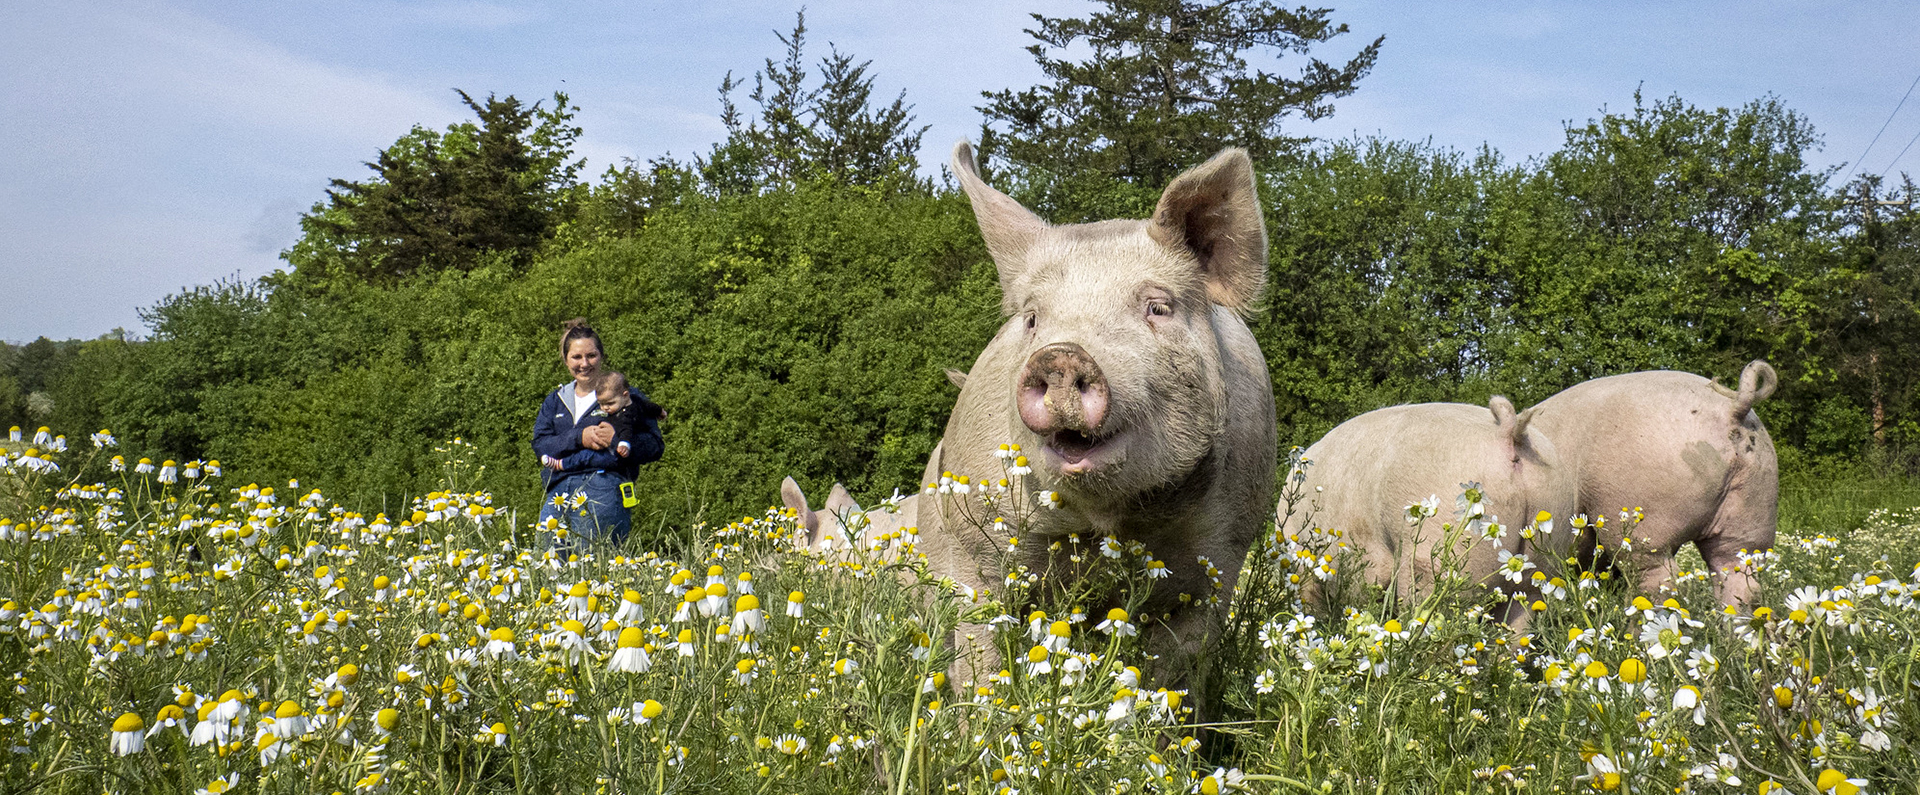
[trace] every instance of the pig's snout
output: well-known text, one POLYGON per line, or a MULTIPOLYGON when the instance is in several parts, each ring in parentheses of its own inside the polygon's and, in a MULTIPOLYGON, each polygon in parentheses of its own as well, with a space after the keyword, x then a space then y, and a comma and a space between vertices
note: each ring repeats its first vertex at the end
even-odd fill
POLYGON ((1072 431, 1091 436, 1096 435, 1107 415, 1109 392, 1108 382, 1090 354, 1077 344, 1064 342, 1048 345, 1035 352, 1023 366, 1019 380, 1018 408, 1021 419, 1028 429, 1043 436, 1062 431, 1072 431))

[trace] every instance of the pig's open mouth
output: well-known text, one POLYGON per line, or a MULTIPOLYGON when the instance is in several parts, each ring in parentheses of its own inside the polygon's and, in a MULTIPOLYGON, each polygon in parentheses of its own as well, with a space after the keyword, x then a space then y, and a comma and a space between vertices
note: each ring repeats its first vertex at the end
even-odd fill
POLYGON ((1046 449, 1060 460, 1062 473, 1076 474, 1090 471, 1106 463, 1111 456, 1102 454, 1113 447, 1114 435, 1094 437, 1074 429, 1063 429, 1048 435, 1045 439, 1046 449))

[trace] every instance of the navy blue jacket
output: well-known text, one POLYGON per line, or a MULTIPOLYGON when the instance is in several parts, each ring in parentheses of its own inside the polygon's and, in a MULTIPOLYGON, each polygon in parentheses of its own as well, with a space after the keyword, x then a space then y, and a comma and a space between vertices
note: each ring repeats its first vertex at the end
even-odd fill
MULTIPOLYGON (((595 471, 609 471, 631 481, 640 465, 658 460, 664 452, 664 442, 656 419, 649 417, 636 427, 634 437, 630 439, 629 455, 623 458, 612 449, 594 450, 580 446, 580 430, 606 421, 604 414, 594 405, 576 422, 560 390, 573 388, 573 384, 568 382, 548 394, 536 419, 531 447, 537 454, 563 461, 563 468, 557 471, 543 467, 543 487, 549 488, 562 476, 595 471)), ((651 405, 651 401, 639 390, 629 387, 630 398, 637 403, 651 405)))

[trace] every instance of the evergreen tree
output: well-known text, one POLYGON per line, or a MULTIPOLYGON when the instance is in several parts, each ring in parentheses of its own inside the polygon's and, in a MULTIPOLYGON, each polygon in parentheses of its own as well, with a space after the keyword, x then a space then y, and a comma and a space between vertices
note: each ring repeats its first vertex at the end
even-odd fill
POLYGON ((456 92, 479 121, 455 124, 442 133, 417 126, 367 164, 377 175, 364 183, 334 179, 327 199, 302 219, 303 237, 284 257, 306 276, 347 275, 363 279, 398 278, 420 271, 475 268, 488 254, 504 254, 518 264, 553 233, 578 193, 577 176, 583 162, 572 160, 572 145, 581 130, 570 123, 576 109, 561 92, 555 94, 553 107, 528 106, 511 96, 477 101, 462 90, 456 92))
POLYGON ((1103 0, 1104 9, 1080 20, 1033 15, 1039 28, 1026 31, 1039 42, 1028 48, 1051 82, 1021 91, 986 92, 982 154, 1011 164, 1017 178, 1043 193, 1076 179, 1122 180, 1137 188, 1158 188, 1180 172, 1227 146, 1243 146, 1261 164, 1293 151, 1304 139, 1284 135, 1280 125, 1290 114, 1313 120, 1333 113, 1332 99, 1348 95, 1375 63, 1384 37, 1376 38, 1340 67, 1311 57, 1295 77, 1272 73, 1247 62, 1249 51, 1301 54, 1349 30, 1328 20, 1330 9, 1284 9, 1264 0, 1103 0), (1091 48, 1091 56, 1079 62, 1055 56, 1079 42, 1091 48))
POLYGON ((830 46, 830 54, 820 61, 821 82, 810 86, 804 54, 806 28, 803 10, 790 34, 775 34, 787 49, 781 62, 768 59, 753 79, 754 88, 748 97, 761 109, 757 119, 747 120, 732 100, 732 92, 744 84, 729 73, 720 85, 721 119, 729 133, 726 141, 716 145, 709 155, 696 161, 696 167, 709 188, 722 195, 746 194, 817 179, 850 185, 883 186, 923 190, 930 187, 916 175, 918 150, 926 125, 916 127, 904 90, 885 107, 874 105, 871 64, 830 46))

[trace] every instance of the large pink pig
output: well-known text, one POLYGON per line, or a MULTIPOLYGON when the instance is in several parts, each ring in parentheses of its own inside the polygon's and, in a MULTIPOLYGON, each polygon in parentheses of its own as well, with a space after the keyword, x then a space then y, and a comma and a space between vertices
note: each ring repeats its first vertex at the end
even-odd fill
MULTIPOLYGON (((970 200, 1000 278, 1004 324, 970 369, 930 472, 997 479, 1006 464, 994 454, 1004 444, 1020 444, 1032 466, 1016 499, 1034 500, 1038 491, 1058 495, 1058 509, 1036 509, 1014 552, 978 499, 926 494, 916 512, 924 545, 940 572, 985 594, 998 590, 1009 564, 1047 573, 1057 587, 1076 575, 1064 555, 1053 561, 1048 544, 1076 533, 1091 543, 1102 537, 1141 543, 1166 566, 1138 616, 1162 683, 1186 682, 1196 656, 1217 634, 1225 609, 1202 558, 1217 569, 1229 597, 1246 552, 1266 518, 1274 484, 1276 432, 1271 382, 1259 347, 1241 316, 1264 290, 1267 245, 1252 164, 1246 152, 1231 148, 1176 178, 1165 190, 1151 218, 1053 226, 981 180, 968 144, 955 147, 952 169, 970 200)), ((960 634, 963 659, 954 669, 962 679, 993 673, 1000 661, 985 647, 986 627, 966 626, 960 634)))
MULTIPOLYGON (((1643 592, 1655 592, 1675 575, 1673 554, 1692 541, 1713 571, 1721 603, 1736 606, 1750 605, 1757 585, 1751 573, 1738 568, 1740 551, 1771 549, 1775 540, 1778 496, 1778 466, 1770 436, 1751 407, 1773 393, 1778 377, 1765 361, 1754 361, 1745 367, 1737 390, 1725 388, 1701 376, 1673 371, 1640 372, 1595 379, 1567 389, 1532 408, 1534 427, 1549 436, 1578 474, 1580 512, 1610 520, 1597 536, 1603 566, 1621 546, 1625 524, 1616 516, 1622 509, 1643 509, 1645 519, 1632 529, 1632 551, 1619 558, 1643 592)), ((1591 536, 1583 556, 1593 557, 1591 536)))

